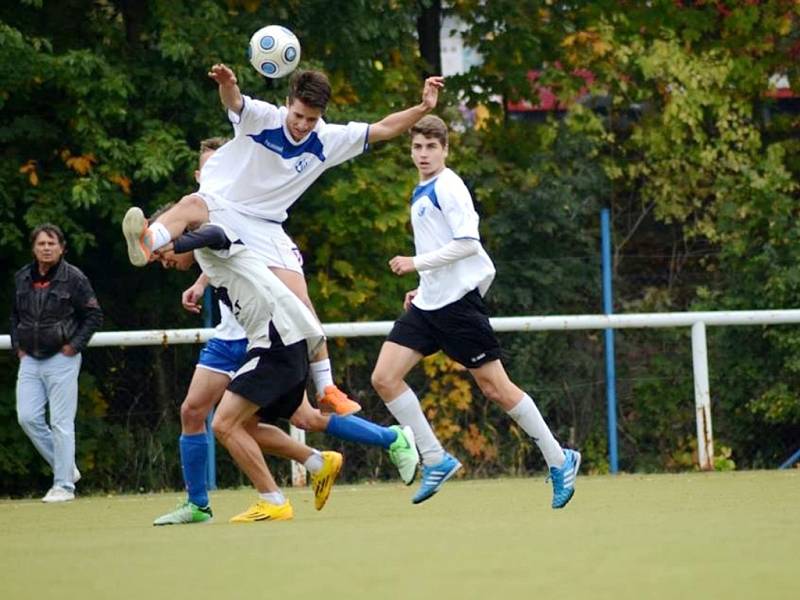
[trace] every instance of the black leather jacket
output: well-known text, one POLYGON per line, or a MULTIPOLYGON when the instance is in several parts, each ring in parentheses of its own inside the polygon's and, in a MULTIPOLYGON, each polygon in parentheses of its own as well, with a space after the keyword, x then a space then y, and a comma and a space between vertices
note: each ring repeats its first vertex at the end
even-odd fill
POLYGON ((11 338, 14 351, 20 349, 34 358, 47 358, 56 354, 68 342, 78 353, 84 348, 95 331, 101 326, 103 315, 88 278, 76 267, 63 260, 54 267, 55 271, 49 279, 49 286, 40 290, 34 290, 32 271, 36 263, 25 266, 15 274, 15 299, 11 316, 11 338))

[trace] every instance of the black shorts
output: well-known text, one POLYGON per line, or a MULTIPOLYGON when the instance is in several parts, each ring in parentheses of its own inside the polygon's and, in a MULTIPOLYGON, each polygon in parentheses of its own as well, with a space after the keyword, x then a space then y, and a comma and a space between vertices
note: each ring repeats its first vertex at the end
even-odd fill
POLYGON ((252 348, 246 355, 244 364, 234 375, 227 389, 241 396, 260 407, 257 413, 263 421, 272 422, 282 418, 289 419, 300 405, 304 397, 309 370, 309 364, 306 341, 304 340, 291 345, 268 348, 252 348))
POLYGON ((451 358, 468 368, 476 368, 501 357, 501 348, 489 321, 488 311, 482 298, 477 290, 473 290, 458 300, 439 309, 428 311, 420 309, 413 305, 396 321, 386 340, 412 349, 426 356, 442 350, 451 358))

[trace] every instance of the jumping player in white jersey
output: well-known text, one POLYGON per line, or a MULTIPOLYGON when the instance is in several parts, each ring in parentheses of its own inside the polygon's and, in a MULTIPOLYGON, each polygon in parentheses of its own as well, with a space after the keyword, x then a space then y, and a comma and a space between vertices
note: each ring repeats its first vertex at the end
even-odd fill
MULTIPOLYGON (((137 266, 146 266, 152 254, 184 231, 207 221, 224 224, 239 235, 247 245, 265 258, 270 269, 313 311, 302 268, 302 259, 297 247, 282 229, 288 209, 324 171, 364 152, 369 144, 397 137, 436 106, 443 77, 426 78, 420 104, 392 114, 373 124, 352 122, 345 125, 327 124, 322 117, 332 93, 327 76, 317 71, 300 71, 293 74, 286 106, 280 107, 242 95, 233 71, 223 64, 215 64, 208 75, 217 82, 221 99, 234 126, 235 138, 217 152, 203 169, 198 192, 184 197, 170 210, 149 226, 141 210, 135 206, 126 213, 123 225, 130 261, 137 266)), ((310 366, 320 405, 325 410, 342 415, 355 413, 361 408, 334 385, 327 349, 324 345, 310 366)))
POLYGON ((372 375, 372 384, 398 422, 413 429, 424 464, 421 487, 411 501, 419 504, 434 495, 447 480, 461 468, 461 463, 443 449, 420 407, 418 398, 404 381, 405 376, 423 357, 441 350, 468 369, 486 397, 498 404, 535 442, 545 458, 553 484, 552 508, 563 508, 571 499, 580 462, 580 453, 559 446, 530 396, 510 380, 500 360, 501 349, 491 326, 483 298, 495 275, 494 266, 481 244, 478 229, 479 220, 469 192, 461 178, 444 165, 448 150, 448 130, 441 118, 428 115, 411 128, 411 156, 418 171, 420 184, 415 188, 411 201, 411 217, 416 253, 414 257, 396 256, 388 264, 397 276, 419 271, 419 287, 407 293, 404 302, 405 313, 396 321, 381 350, 372 375))
MULTIPOLYGON (((204 523, 212 519, 206 476, 208 463, 208 439, 205 426, 206 419, 211 410, 221 399, 230 381, 245 361, 248 345, 245 332, 236 320, 225 302, 219 299, 220 322, 215 329, 215 335, 203 347, 186 396, 181 406, 181 434, 179 441, 181 464, 187 496, 175 509, 157 518, 153 524, 157 526, 180 524, 204 523)), ((324 432, 347 441, 382 447, 388 451, 390 459, 398 468, 402 479, 409 486, 415 477, 418 456, 410 428, 383 427, 355 416, 323 415, 304 399, 291 418, 292 424, 307 431, 324 432)), ((208 277, 202 273, 195 283, 182 293, 182 306, 191 313, 200 313, 200 303, 208 283, 208 277)), ((201 142, 198 170, 194 173, 197 180, 206 162, 227 140, 223 138, 210 138, 201 142)), ((265 430, 258 427, 252 431, 257 441, 265 430)))

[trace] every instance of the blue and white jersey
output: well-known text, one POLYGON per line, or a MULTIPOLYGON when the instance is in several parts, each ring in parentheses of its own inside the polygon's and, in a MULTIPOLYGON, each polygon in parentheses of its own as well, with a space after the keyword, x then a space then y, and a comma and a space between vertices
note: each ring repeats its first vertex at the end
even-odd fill
POLYGON ((219 149, 208 159, 201 172, 199 192, 215 195, 226 200, 239 212, 265 220, 281 223, 287 219, 287 210, 324 171, 362 153, 367 149, 368 123, 351 122, 346 125, 329 124, 320 119, 314 129, 301 141, 295 143, 286 126, 287 108, 243 96, 244 104, 240 116, 230 111, 228 115, 234 126, 235 137, 219 149))
MULTIPOLYGON (((455 239, 473 239, 479 241, 479 218, 475 210, 470 193, 462 179, 447 167, 433 179, 421 182, 414 190, 411 201, 411 219, 417 255, 435 251, 455 239)), ((482 246, 477 253, 444 266, 419 272, 420 280, 418 292, 412 303, 422 310, 434 310, 457 301, 470 291, 477 288, 482 296, 487 292, 495 276, 495 267, 482 246)))

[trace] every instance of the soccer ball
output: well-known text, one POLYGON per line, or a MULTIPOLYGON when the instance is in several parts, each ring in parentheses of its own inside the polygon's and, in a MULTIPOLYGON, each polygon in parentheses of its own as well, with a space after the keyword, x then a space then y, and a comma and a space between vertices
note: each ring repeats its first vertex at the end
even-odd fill
POLYGON ((260 29, 253 34, 250 40, 248 50, 248 58, 253 67, 262 75, 271 78, 281 78, 292 72, 299 63, 301 52, 300 44, 297 38, 291 31, 284 27, 275 25, 270 25, 260 29))

